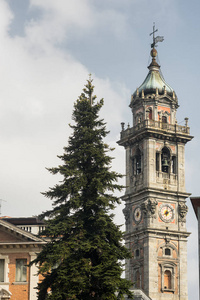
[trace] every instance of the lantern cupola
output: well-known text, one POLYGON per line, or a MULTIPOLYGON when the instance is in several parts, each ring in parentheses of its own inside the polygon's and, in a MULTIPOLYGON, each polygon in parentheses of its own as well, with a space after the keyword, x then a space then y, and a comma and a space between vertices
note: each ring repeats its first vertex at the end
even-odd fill
POLYGON ((154 48, 153 48, 150 53, 152 58, 151 64, 148 66, 149 72, 141 86, 133 93, 132 100, 132 102, 136 101, 139 98, 143 98, 148 99, 154 97, 154 98, 159 96, 166 95, 170 97, 173 102, 177 103, 177 97, 174 91, 170 86, 164 79, 160 70, 160 67, 156 60, 157 52, 158 51, 154 48))
POLYGON ((170 124, 176 124, 176 111, 178 107, 178 99, 175 92, 171 86, 166 82, 161 72, 160 67, 156 59, 157 55, 157 51, 154 46, 154 45, 150 52, 152 59, 151 63, 148 67, 149 71, 143 83, 136 90, 131 97, 131 101, 130 106, 132 110, 133 116, 133 124, 134 126, 148 119, 151 119, 159 122, 159 121, 170 124))

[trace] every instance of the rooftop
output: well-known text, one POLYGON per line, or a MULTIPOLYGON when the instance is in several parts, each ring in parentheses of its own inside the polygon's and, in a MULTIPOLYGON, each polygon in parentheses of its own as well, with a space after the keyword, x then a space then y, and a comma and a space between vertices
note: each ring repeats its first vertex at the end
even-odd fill
POLYGON ((178 101, 175 92, 170 86, 171 85, 167 84, 160 70, 160 67, 156 60, 157 52, 157 51, 154 47, 151 51, 152 61, 150 65, 148 66, 149 72, 146 77, 144 81, 140 86, 133 94, 132 99, 134 99, 138 97, 142 97, 146 95, 153 94, 163 94, 168 95, 174 99, 176 103, 178 101))

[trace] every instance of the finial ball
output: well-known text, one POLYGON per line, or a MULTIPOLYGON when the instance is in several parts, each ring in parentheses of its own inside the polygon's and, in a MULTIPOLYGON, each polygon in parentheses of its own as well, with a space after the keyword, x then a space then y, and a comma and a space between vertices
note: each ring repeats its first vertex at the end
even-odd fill
POLYGON ((151 51, 151 55, 152 57, 156 57, 157 55, 157 51, 154 47, 151 51))

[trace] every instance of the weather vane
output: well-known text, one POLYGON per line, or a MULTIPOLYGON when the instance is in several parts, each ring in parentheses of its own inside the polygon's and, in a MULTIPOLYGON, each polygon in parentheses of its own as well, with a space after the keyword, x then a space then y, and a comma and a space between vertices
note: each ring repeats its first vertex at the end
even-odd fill
POLYGON ((151 48, 157 47, 156 46, 156 45, 158 42, 162 42, 164 39, 164 37, 163 36, 159 36, 155 37, 155 32, 159 31, 157 30, 159 29, 155 29, 155 23, 153 23, 153 32, 149 34, 151 35, 149 36, 153 35, 153 43, 151 44, 151 48))

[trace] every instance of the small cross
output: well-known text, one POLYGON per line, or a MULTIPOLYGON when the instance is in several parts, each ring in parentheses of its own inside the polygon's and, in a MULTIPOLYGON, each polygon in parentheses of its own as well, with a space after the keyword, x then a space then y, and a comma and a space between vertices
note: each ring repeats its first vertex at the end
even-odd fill
POLYGON ((155 29, 155 23, 153 23, 153 32, 149 34, 151 35, 149 36, 153 35, 153 43, 151 45, 152 49, 155 45, 155 32, 159 31, 157 30, 159 29, 155 29))
POLYGON ((151 44, 151 48, 157 47, 156 46, 156 45, 158 42, 162 42, 164 39, 164 37, 163 36, 159 36, 155 37, 155 32, 159 31, 157 30, 159 29, 155 29, 155 22, 153 25, 153 32, 149 34, 151 35, 149 36, 153 35, 153 43, 151 44))

